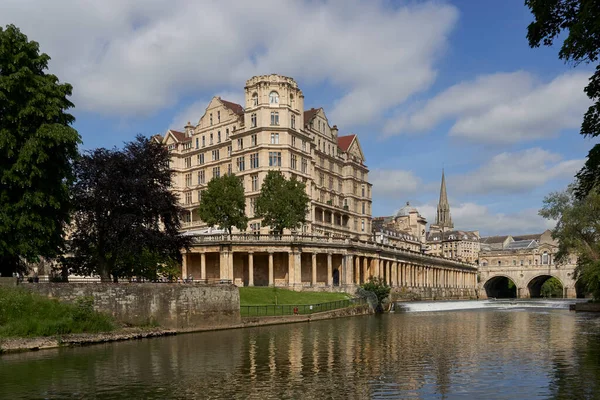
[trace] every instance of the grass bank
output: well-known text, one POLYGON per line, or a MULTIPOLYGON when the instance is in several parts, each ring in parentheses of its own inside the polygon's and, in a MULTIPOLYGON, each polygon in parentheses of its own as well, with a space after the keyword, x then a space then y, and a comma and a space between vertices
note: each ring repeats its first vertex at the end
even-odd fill
POLYGON ((0 337, 30 337, 47 336, 77 333, 95 333, 112 331, 116 326, 110 317, 94 311, 92 298, 81 298, 74 304, 61 303, 54 299, 50 299, 19 288, 0 288, 0 337))
POLYGON ((240 299, 240 305, 244 306, 253 305, 284 305, 315 304, 349 299, 351 296, 345 293, 317 292, 298 292, 290 290, 278 288, 260 287, 239 287, 240 299))

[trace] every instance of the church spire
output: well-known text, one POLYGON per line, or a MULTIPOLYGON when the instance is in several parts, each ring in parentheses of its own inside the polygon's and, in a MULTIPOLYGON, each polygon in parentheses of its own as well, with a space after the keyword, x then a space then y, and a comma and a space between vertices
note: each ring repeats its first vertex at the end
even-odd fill
POLYGON ((442 176, 439 202, 437 208, 436 224, 443 230, 442 228, 453 229, 453 225, 450 212, 450 208, 447 197, 445 178, 444 170, 442 170, 442 176))

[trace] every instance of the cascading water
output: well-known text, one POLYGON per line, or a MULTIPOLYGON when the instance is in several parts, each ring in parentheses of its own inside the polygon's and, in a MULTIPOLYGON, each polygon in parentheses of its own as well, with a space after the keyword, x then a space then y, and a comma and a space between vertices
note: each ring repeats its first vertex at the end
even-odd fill
POLYGON ((515 309, 534 308, 557 309, 568 309, 570 304, 579 301, 575 299, 561 299, 557 300, 541 299, 502 299, 500 300, 483 300, 461 301, 426 301, 404 302, 395 302, 393 309, 396 312, 424 312, 449 311, 475 309, 515 309))

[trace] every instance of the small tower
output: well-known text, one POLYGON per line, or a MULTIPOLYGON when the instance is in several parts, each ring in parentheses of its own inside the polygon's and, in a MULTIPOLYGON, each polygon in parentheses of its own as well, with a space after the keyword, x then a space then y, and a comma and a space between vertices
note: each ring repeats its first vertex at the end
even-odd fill
POLYGON ((442 170, 442 176, 439 201, 437 207, 436 224, 431 226, 431 231, 438 231, 445 232, 453 229, 454 227, 451 217, 450 208, 448 201, 446 189, 445 177, 444 170, 442 170))

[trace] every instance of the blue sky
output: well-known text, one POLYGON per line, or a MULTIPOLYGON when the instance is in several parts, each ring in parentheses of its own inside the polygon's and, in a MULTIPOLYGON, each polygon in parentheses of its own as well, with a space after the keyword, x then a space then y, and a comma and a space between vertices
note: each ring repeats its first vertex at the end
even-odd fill
POLYGON ((488 1, 316 1, 263 1, 111 0, 103 2, 58 0, 50 10, 43 0, 3 0, 0 24, 14 23, 52 57, 51 71, 74 86, 76 126, 84 140, 84 148, 119 146, 137 134, 150 135, 181 126, 188 120, 198 120, 213 94, 240 103, 245 80, 256 74, 277 73, 294 77, 304 91, 306 108, 323 106, 331 124, 338 124, 341 134, 358 133, 374 183, 373 216, 390 215, 409 200, 433 223, 442 167, 446 172, 452 215, 457 229, 478 229, 484 234, 539 232, 553 225, 537 216, 543 197, 551 191, 565 188, 581 165, 592 143, 576 133, 589 102, 582 91, 590 72, 589 66, 572 67, 557 59, 558 48, 529 49, 525 31, 532 18, 522 0, 488 1))

